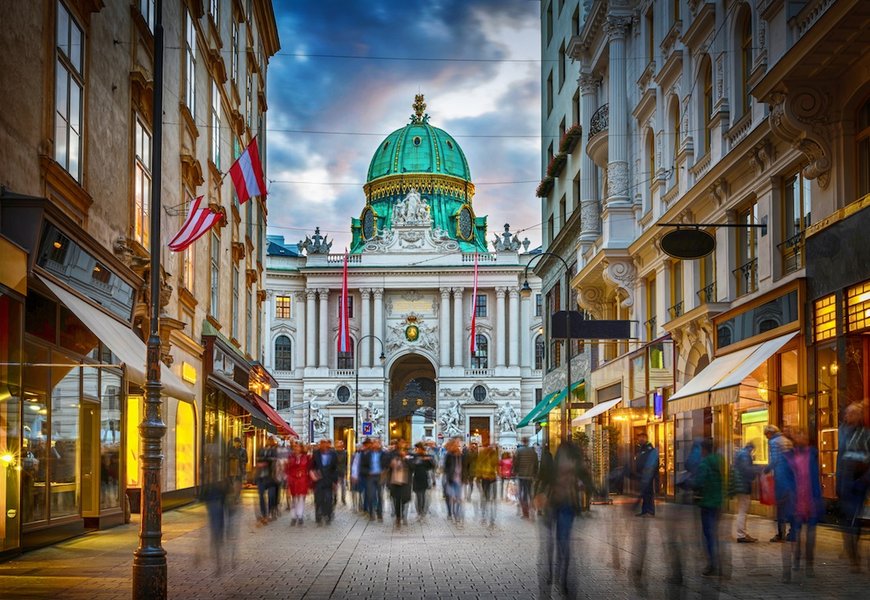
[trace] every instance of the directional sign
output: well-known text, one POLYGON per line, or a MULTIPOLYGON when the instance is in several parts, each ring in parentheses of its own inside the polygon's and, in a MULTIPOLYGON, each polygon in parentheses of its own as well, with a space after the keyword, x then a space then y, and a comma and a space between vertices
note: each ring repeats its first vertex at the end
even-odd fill
POLYGON ((365 421, 362 425, 362 434, 365 436, 369 436, 373 435, 373 426, 372 422, 365 421))

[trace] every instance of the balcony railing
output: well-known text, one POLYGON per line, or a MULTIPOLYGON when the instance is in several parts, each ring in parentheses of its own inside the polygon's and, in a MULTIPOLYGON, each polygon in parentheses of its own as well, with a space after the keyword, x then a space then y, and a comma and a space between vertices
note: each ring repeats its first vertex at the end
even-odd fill
POLYGON ((653 317, 644 323, 646 330, 648 340, 654 339, 657 331, 657 317, 653 317))
POLYGON ((684 303, 681 301, 675 304, 668 309, 670 315, 673 320, 681 316, 682 316, 684 303))
POLYGON ((740 296, 746 294, 755 292, 758 288, 758 275, 757 271, 758 265, 758 259, 754 258, 740 266, 732 271, 737 281, 738 286, 737 295, 740 296))
POLYGON ((802 230, 778 245, 782 258, 784 274, 788 274, 798 270, 804 266, 804 232, 802 230))
POLYGON ((715 302, 716 298, 716 285, 714 281, 708 285, 697 291, 696 293, 698 297, 701 304, 705 304, 715 302))
POLYGON ((493 369, 485 368, 465 368, 465 375, 468 377, 487 377, 492 376, 494 372, 493 369))
POLYGON ((590 120, 589 138, 593 137, 597 134, 608 129, 609 115, 609 104, 604 104, 598 108, 592 116, 590 120))
POLYGON ((338 369, 329 369, 329 377, 334 378, 355 377, 355 370, 352 368, 349 369, 342 368, 338 369))

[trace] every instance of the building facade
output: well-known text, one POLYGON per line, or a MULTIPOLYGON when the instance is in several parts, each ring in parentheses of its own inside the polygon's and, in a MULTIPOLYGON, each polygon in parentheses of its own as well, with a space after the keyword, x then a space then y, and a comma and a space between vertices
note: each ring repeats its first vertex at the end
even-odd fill
MULTIPOLYGON (((627 319, 637 323, 636 340, 595 344, 586 394, 595 404, 620 399, 586 429, 614 450, 600 453, 623 463, 641 431, 661 448, 663 492, 674 493, 674 475, 683 468, 693 438, 711 435, 725 456, 752 440, 759 463, 767 459, 763 425, 806 430, 826 455, 825 495, 832 498, 837 422, 845 403, 866 397, 857 361, 847 369, 851 349, 862 340, 863 323, 857 322, 868 268, 857 260, 860 249, 826 243, 824 252, 812 252, 814 237, 822 244, 828 229, 856 227, 868 218, 862 209, 868 173, 866 134, 868 44, 858 33, 868 24, 867 7, 858 2, 581 2, 571 36, 554 27, 553 46, 564 45, 580 95, 581 142, 573 152, 580 156, 578 271, 571 281, 581 307, 596 319, 627 319), (699 225, 715 239, 715 251, 697 260, 675 260, 663 251, 664 236, 676 226, 699 225), (831 328, 819 337, 813 319, 831 328)), ((571 15, 572 3, 542 2, 543 31, 561 10, 571 15)), ((553 102, 545 93, 542 112, 553 102)))
POLYGON ((269 237, 267 256, 266 347, 264 363, 279 383, 271 392, 271 402, 305 441, 325 437, 352 442, 362 436, 394 441, 442 440, 457 435, 507 447, 516 446, 519 415, 533 407, 541 385, 541 365, 535 361, 534 347, 542 321, 533 300, 540 291, 539 279, 529 272, 528 283, 533 292, 527 299, 520 294, 531 252, 505 227, 487 249, 486 218, 473 214, 474 186, 462 148, 447 132, 429 124, 422 96, 417 97, 411 123, 389 135, 375 150, 365 186, 360 217, 352 219, 353 244, 348 259, 349 318, 353 352, 339 354, 337 341, 344 255, 331 252, 331 242, 317 231, 298 244, 286 244, 281 236, 269 237), (471 312, 475 313, 477 352, 471 355, 471 312), (477 297, 473 297, 475 264, 478 270, 477 297))
POLYGON ((88 529, 123 522, 126 504, 138 509, 139 467, 138 425, 141 421, 146 339, 149 329, 149 241, 156 234, 165 243, 161 258, 160 330, 165 424, 163 486, 165 505, 191 500, 200 479, 200 450, 210 439, 204 430, 210 374, 204 371, 204 338, 209 331, 222 335, 254 372, 259 358, 266 208, 260 197, 240 207, 223 173, 254 135, 265 147, 266 65, 279 46, 271 3, 260 0, 236 2, 164 1, 165 34, 161 179, 155 182, 157 167, 152 159, 155 1, 104 2, 62 0, 16 5, 3 13, 5 26, 0 37, 0 81, 5 89, 17 89, 0 100, 0 229, 15 253, 23 253, 23 280, 17 270, 4 279, 4 390, 0 436, 2 453, 0 554, 42 545, 88 529), (201 195, 225 216, 221 226, 179 255, 168 251, 165 244, 180 227, 191 199, 201 195), (160 184, 162 197, 161 231, 150 231, 151 186, 160 184))

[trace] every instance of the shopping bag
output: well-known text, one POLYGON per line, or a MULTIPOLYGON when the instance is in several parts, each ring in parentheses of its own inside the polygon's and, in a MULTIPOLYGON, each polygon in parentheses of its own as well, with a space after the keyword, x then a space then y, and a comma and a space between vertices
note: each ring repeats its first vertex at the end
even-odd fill
POLYGON ((760 481, 760 502, 764 505, 775 505, 775 500, 774 477, 772 473, 766 473, 761 476, 760 481))

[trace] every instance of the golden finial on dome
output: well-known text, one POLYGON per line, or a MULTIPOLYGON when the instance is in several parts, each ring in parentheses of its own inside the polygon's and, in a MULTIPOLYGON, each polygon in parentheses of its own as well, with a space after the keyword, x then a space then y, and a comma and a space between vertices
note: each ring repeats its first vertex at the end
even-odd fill
POLYGON ((411 118, 413 123, 426 123, 429 117, 425 112, 427 105, 424 100, 424 94, 415 94, 415 100, 412 106, 415 112, 411 118))

